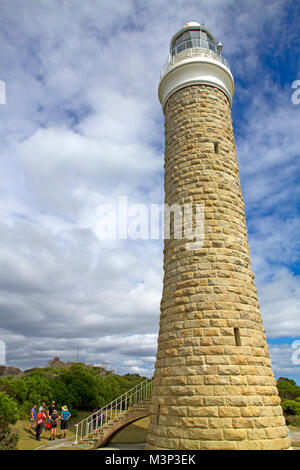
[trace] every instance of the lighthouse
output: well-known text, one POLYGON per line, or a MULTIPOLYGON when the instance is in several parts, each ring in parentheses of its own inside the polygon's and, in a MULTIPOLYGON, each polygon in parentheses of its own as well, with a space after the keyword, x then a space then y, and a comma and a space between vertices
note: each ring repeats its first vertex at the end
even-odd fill
POLYGON ((164 274, 159 333, 152 399, 150 410, 151 421, 147 439, 146 449, 209 450, 280 450, 290 448, 290 442, 272 369, 251 266, 244 206, 241 190, 231 116, 231 108, 234 91, 234 80, 228 63, 222 54, 222 45, 207 28, 194 21, 186 25, 171 38, 169 56, 161 74, 158 93, 165 117, 165 204, 169 206, 202 205, 204 214, 203 244, 190 247, 184 237, 173 237, 175 230, 171 229, 171 237, 164 240, 164 274))

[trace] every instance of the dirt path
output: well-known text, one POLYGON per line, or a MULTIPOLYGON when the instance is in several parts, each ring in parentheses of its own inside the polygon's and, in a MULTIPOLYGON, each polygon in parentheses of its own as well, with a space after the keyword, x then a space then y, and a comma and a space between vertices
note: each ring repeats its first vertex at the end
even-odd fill
MULTIPOLYGON (((72 439, 59 439, 61 440, 52 441, 37 448, 34 450, 60 450, 66 448, 69 450, 86 450, 90 449, 88 446, 79 444, 74 447, 72 439)), ((144 450, 145 446, 145 443, 128 444, 126 443, 115 443, 105 447, 97 449, 100 451, 125 450, 144 450)))
POLYGON ((299 443, 300 439, 300 432, 297 432, 291 431, 292 439, 292 441, 298 441, 299 443))

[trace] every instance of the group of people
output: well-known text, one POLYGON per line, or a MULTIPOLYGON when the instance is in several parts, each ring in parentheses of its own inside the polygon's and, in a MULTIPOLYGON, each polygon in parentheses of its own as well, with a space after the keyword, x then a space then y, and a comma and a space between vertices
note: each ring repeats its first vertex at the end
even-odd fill
POLYGON ((34 429, 36 433, 36 440, 40 441, 40 437, 46 422, 46 429, 50 431, 50 436, 49 440, 55 440, 56 436, 58 422, 60 421, 60 438, 66 438, 67 431, 68 427, 68 422, 71 416, 71 414, 67 407, 68 406, 63 406, 59 415, 53 400, 50 406, 46 409, 46 405, 44 401, 40 407, 37 414, 36 411, 36 406, 35 404, 31 410, 29 432, 31 432, 33 426, 36 422, 36 426, 34 429))

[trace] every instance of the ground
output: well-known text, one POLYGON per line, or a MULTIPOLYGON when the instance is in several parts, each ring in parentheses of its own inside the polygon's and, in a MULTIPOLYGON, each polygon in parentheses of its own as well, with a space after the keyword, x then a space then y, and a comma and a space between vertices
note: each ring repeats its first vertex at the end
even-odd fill
MULTIPOLYGON (((29 425, 29 420, 19 420, 16 425, 11 428, 18 433, 20 438, 18 443, 17 450, 33 450, 43 446, 51 444, 51 440, 49 442, 50 432, 44 429, 41 435, 41 441, 36 441, 34 431, 30 432, 28 431, 29 425)), ((87 416, 91 414, 91 412, 79 412, 77 417, 73 419, 70 424, 69 428, 67 432, 67 437, 71 442, 75 440, 75 427, 74 425, 83 419, 87 416)), ((57 435, 59 435, 60 431, 60 426, 58 424, 57 435)), ((55 442, 61 442, 58 438, 55 442)))
POLYGON ((150 418, 148 417, 135 422, 124 429, 118 434, 113 439, 110 444, 114 444, 118 443, 123 444, 142 443, 146 442, 148 427, 150 422, 150 418))
MULTIPOLYGON (((19 433, 20 437, 18 445, 18 450, 75 450, 84 450, 84 447, 78 446, 71 446, 75 438, 75 429, 74 425, 91 413, 89 412, 79 412, 78 417, 72 421, 67 434, 67 440, 63 440, 49 441, 49 431, 43 431, 40 442, 36 441, 34 432, 30 433, 28 431, 28 421, 20 421, 12 428, 19 433)), ((105 447, 101 450, 143 450, 146 441, 147 431, 149 423, 149 418, 144 418, 128 426, 124 429, 105 447)), ((289 426, 292 436, 292 440, 294 449, 300 450, 300 427, 293 426, 289 426)))

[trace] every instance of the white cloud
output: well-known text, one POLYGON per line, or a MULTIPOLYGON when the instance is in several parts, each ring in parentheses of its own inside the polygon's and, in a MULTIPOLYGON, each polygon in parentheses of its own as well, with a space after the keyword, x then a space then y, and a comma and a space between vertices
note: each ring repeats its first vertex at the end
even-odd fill
MULTIPOLYGON (((36 364, 42 365, 55 354, 69 361, 75 357, 78 344, 81 358, 94 363, 107 362, 117 370, 151 374, 155 355, 162 280, 162 243, 125 241, 101 242, 95 237, 96 209, 101 202, 116 202, 119 195, 127 195, 130 202, 163 203, 163 117, 156 93, 160 70, 168 54, 169 40, 190 19, 202 20, 224 44, 224 55, 228 58, 237 81, 233 113, 241 104, 248 110, 238 124, 237 143, 244 195, 246 202, 254 267, 267 333, 274 337, 299 333, 298 307, 299 303, 298 280, 289 267, 299 261, 297 253, 299 228, 297 171, 299 154, 297 109, 290 104, 289 95, 266 71, 260 57, 261 50, 278 44, 285 20, 285 1, 244 0, 241 6, 232 0, 207 2, 198 0, 136 3, 130 0, 109 3, 97 0, 64 2, 28 1, 15 0, 1 4, 1 47, 0 70, 7 87, 7 105, 1 106, 0 159, 0 308, 2 336, 7 342, 9 364, 26 367, 36 364)), ((293 39, 285 37, 286 46, 293 39)))
POLYGON ((286 269, 275 270, 274 277, 267 282, 263 283, 260 289, 260 296, 264 320, 264 325, 269 336, 272 337, 288 336, 296 338, 300 336, 300 289, 299 276, 294 275, 286 269))
POLYGON ((293 355, 295 350, 292 346, 292 344, 280 344, 276 345, 270 345, 269 350, 271 357, 273 370, 276 378, 283 377, 295 377, 297 383, 300 384, 300 369, 299 365, 293 363, 293 355))

